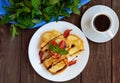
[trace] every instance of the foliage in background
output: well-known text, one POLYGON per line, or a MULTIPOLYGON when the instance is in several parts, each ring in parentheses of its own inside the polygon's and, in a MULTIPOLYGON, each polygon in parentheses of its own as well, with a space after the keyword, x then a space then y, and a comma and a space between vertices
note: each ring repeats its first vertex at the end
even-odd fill
POLYGON ((4 7, 7 12, 8 13, 4 16, 3 17, 0 23, 2 24, 0 25, 2 25, 6 24, 10 22, 18 22, 15 24, 11 24, 11 29, 10 29, 12 37, 14 38, 15 36, 19 34, 17 30, 17 26, 18 27, 22 29, 30 28, 31 27, 37 23, 43 20, 47 21, 48 22, 53 18, 51 17, 55 17, 56 19, 56 21, 58 21, 58 17, 61 16, 70 17, 70 15, 65 9, 65 8, 69 8, 73 13, 78 15, 80 14, 80 10, 79 10, 78 6, 80 6, 79 2, 81 1, 79 0, 9 0, 11 5, 10 7, 4 7))

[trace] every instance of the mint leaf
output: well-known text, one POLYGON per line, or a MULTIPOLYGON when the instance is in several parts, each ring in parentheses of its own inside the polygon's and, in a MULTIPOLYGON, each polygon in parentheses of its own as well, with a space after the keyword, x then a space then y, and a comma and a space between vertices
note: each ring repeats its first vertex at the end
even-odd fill
POLYGON ((22 29, 25 29, 27 27, 25 25, 18 23, 20 24, 16 24, 14 25, 22 29))
POLYGON ((48 0, 48 4, 51 5, 53 5, 59 2, 61 0, 48 0))
POLYGON ((46 21, 50 21, 51 17, 49 15, 45 14, 43 14, 44 18, 46 21))
POLYGON ((15 20, 16 18, 16 14, 13 14, 8 17, 12 20, 15 20))
POLYGON ((41 0, 31 0, 32 4, 32 5, 35 9, 39 9, 40 3, 41 5, 41 0))
POLYGON ((30 13, 31 12, 30 8, 27 7, 23 7, 23 11, 30 13))
MULTIPOLYGON (((54 20, 58 21, 58 17, 61 16, 70 17, 70 14, 64 9, 70 9, 73 13, 78 15, 80 14, 80 10, 79 10, 78 6, 81 6, 80 1, 81 0, 9 0, 11 5, 7 7, 3 7, 7 12, 8 13, 4 16, 3 16, 1 21, 0 22, 1 25, 4 24, 11 22, 13 22, 13 21, 19 24, 15 24, 14 27, 17 26, 21 28, 22 29, 29 28, 31 27, 36 23, 42 20, 46 20, 44 21, 49 22, 52 18, 53 17, 57 18, 54 20)), ((57 48, 59 47, 56 47, 55 49, 56 51, 60 51, 62 50, 57 48)), ((17 28, 12 28, 12 31, 16 31, 14 30, 17 28)), ((13 25, 11 26, 13 27, 13 25)), ((64 52, 63 50, 62 52, 64 52)))
POLYGON ((32 20, 31 15, 25 15, 27 14, 19 16, 19 18, 17 20, 18 24, 20 24, 24 26, 26 27, 21 27, 22 29, 29 28, 35 24, 32 22, 32 20), (21 19, 21 17, 22 17, 22 18, 21 19))
POLYGON ((15 6, 18 7, 19 6, 20 7, 24 7, 25 6, 24 3, 16 3, 15 6))
POLYGON ((16 13, 17 19, 23 11, 22 9, 17 9, 16 13))
POLYGON ((54 14, 55 10, 54 12, 55 8, 55 6, 53 5, 54 6, 49 6, 44 9, 43 12, 50 15, 54 14))
POLYGON ((62 49, 58 46, 60 45, 56 46, 52 45, 54 44, 50 44, 48 48, 50 50, 61 55, 65 55, 68 54, 68 51, 64 49, 62 49))
POLYGON ((13 40, 15 37, 19 35, 19 33, 14 24, 12 24, 10 30, 12 37, 13 40))
POLYGON ((26 6, 30 8, 32 8, 32 4, 31 1, 27 0, 23 0, 25 5, 26 6))
POLYGON ((80 15, 80 11, 77 7, 73 7, 72 10, 74 14, 80 15))
POLYGON ((32 21, 33 23, 37 23, 41 21, 42 20, 37 19, 33 19, 32 21))
POLYGON ((10 18, 10 14, 5 14, 7 15, 3 16, 1 22, 0 20, 0 25, 3 25, 8 23, 11 19, 10 18))
POLYGON ((13 5, 14 5, 14 0, 9 0, 10 4, 13 5))
POLYGON ((50 44, 48 49, 51 50, 53 50, 54 46, 53 44, 50 44))
POLYGON ((59 52, 60 55, 64 55, 68 54, 68 51, 64 49, 60 49, 59 52))
POLYGON ((70 15, 67 11, 63 10, 59 15, 61 16, 70 17, 70 15))

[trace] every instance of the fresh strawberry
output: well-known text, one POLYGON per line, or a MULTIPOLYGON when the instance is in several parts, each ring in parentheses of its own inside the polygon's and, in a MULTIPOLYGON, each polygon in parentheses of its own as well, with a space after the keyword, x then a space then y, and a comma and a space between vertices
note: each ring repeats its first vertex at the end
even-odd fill
POLYGON ((65 31, 63 35, 66 39, 70 33, 71 30, 72 32, 72 29, 69 29, 65 30, 65 31))
POLYGON ((57 42, 56 41, 53 41, 50 43, 54 45, 57 46, 57 42))
POLYGON ((57 53, 57 54, 54 55, 56 59, 58 59, 62 56, 61 55, 57 53))
POLYGON ((57 59, 58 59, 62 56, 61 55, 55 52, 51 51, 50 52, 52 55, 53 56, 57 59))
POLYGON ((63 49, 61 48, 66 48, 66 43, 63 39, 60 43, 60 48, 63 49))
POLYGON ((40 62, 42 63, 43 54, 45 54, 41 51, 39 51, 40 62))
POLYGON ((76 64, 77 60, 72 60, 67 64, 70 66, 74 64, 76 64))

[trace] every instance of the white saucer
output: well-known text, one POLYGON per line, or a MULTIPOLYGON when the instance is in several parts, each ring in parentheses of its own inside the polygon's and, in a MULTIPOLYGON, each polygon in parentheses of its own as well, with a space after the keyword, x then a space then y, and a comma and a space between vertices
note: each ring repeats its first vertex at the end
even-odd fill
POLYGON ((110 8, 106 6, 102 5, 98 5, 94 6, 90 8, 86 11, 82 17, 81 22, 81 26, 82 30, 88 39, 94 42, 101 43, 106 42, 110 40, 117 34, 119 27, 119 20, 117 14, 110 8), (113 26, 111 27, 113 27, 112 31, 113 35, 113 37, 111 38, 104 34, 101 34, 96 32, 91 29, 90 28, 90 24, 92 17, 98 13, 100 13, 100 12, 108 14, 111 16, 111 20, 113 20, 113 26))

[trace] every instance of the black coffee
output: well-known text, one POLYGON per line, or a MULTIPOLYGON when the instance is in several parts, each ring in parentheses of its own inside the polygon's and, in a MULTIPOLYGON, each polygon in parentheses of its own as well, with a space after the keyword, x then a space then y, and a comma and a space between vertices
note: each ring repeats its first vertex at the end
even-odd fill
POLYGON ((96 17, 95 18, 93 23, 94 23, 95 28, 99 31, 106 31, 110 26, 110 19, 105 15, 101 15, 103 14, 99 15, 96 17))

